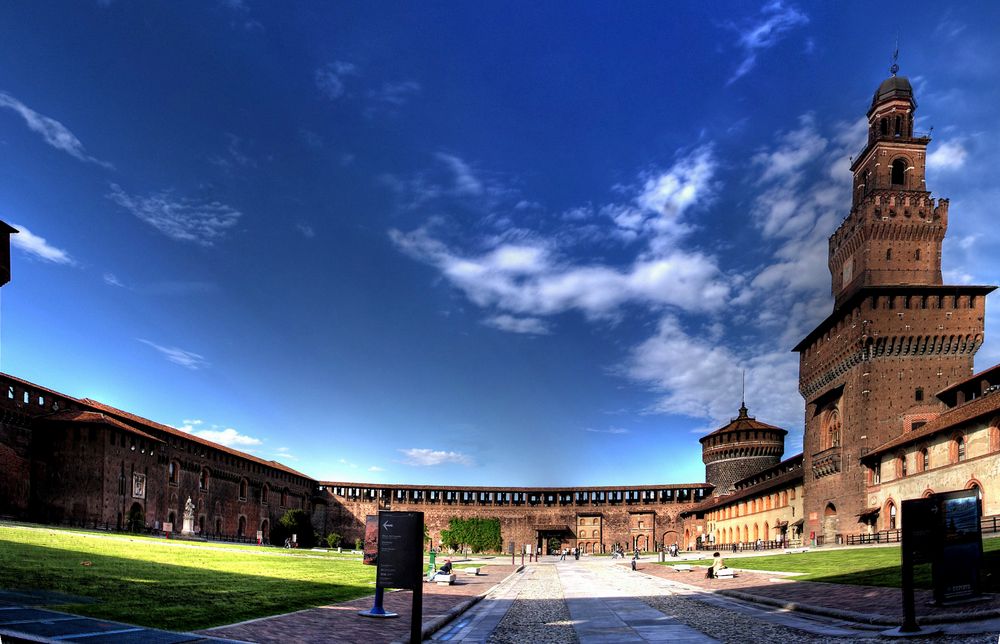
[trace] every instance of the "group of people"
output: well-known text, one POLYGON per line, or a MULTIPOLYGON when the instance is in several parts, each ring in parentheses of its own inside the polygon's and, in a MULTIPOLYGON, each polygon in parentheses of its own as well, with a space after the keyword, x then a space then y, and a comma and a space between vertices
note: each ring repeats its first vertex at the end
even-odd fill
POLYGON ((568 555, 573 556, 575 560, 579 560, 580 554, 580 550, 575 547, 570 549, 568 548, 563 548, 560 555, 560 561, 564 561, 568 555))

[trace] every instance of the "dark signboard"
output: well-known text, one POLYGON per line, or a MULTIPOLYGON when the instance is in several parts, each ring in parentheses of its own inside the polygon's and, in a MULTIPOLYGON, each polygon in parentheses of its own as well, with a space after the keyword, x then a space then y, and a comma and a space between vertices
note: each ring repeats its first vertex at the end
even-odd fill
POLYGON ((508 545, 508 553, 512 555, 515 553, 515 543, 512 539, 508 545))
POLYGON ((920 498, 901 501, 902 522, 901 537, 902 547, 911 558, 912 565, 934 562, 940 546, 939 511, 937 499, 931 498, 920 498))
POLYGON ((377 585, 386 588, 394 588, 421 589, 423 577, 423 512, 380 512, 378 516, 378 558, 377 585))
POLYGON ((978 594, 980 585, 979 572, 982 554, 980 507, 978 490, 972 489, 933 495, 938 499, 941 517, 942 543, 940 557, 935 563, 933 571, 936 601, 940 602, 960 599, 978 594))
POLYGON ((367 515, 366 518, 363 557, 363 564, 368 565, 377 565, 378 557, 378 515, 367 515))

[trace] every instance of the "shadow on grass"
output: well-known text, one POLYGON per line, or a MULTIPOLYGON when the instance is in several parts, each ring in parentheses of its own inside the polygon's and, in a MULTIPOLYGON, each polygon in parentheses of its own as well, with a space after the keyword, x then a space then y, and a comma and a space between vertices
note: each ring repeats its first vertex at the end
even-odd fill
POLYGON ((231 567, 244 569, 239 571, 211 570, 209 566, 219 564, 218 553, 202 555, 187 553, 184 563, 164 563, 71 549, 50 547, 0 540, 0 588, 14 590, 43 590, 96 599, 97 603, 61 604, 57 609, 78 614, 168 630, 194 630, 353 599, 373 592, 374 568, 357 563, 293 558, 264 558, 233 562, 231 567))

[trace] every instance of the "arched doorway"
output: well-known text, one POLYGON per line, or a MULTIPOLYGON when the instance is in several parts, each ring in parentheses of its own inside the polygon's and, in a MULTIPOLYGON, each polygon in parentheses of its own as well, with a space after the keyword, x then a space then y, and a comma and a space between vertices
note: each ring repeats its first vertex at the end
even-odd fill
POLYGON ((222 519, 220 518, 216 518, 215 523, 215 534, 216 536, 220 536, 222 532, 222 519))
POLYGON ((644 552, 648 550, 647 535, 637 535, 634 540, 634 549, 639 551, 644 552))
POLYGON ((133 532, 140 532, 145 526, 145 520, 142 507, 138 502, 134 502, 131 507, 127 515, 126 530, 133 532))
POLYGON ((824 513, 823 534, 824 544, 835 544, 838 525, 836 506, 832 502, 827 504, 824 513))
POLYGON ((246 530, 246 519, 243 515, 239 517, 237 535, 239 537, 244 537, 246 530))
POLYGON ((264 540, 270 541, 270 524, 268 519, 264 519, 261 524, 261 528, 262 536, 264 540))

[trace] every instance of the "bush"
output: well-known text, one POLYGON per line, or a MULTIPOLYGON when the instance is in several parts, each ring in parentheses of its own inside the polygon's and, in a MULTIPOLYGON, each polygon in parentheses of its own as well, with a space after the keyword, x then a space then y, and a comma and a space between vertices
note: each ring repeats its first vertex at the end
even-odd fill
POLYGON ((356 538, 354 544, 355 551, 356 550, 362 550, 363 544, 363 540, 360 538, 356 538))
POLYGON ((342 540, 342 536, 337 533, 331 533, 327 535, 326 540, 329 548, 332 549, 337 548, 340 544, 342 540))
POLYGON ((502 538, 499 519, 486 519, 478 518, 460 519, 453 516, 449 521, 449 528, 441 532, 440 544, 454 550, 460 550, 467 545, 474 553, 487 552, 498 552, 502 550, 502 538))

